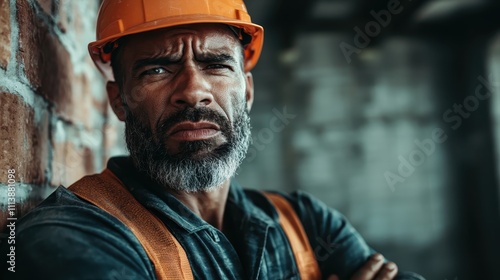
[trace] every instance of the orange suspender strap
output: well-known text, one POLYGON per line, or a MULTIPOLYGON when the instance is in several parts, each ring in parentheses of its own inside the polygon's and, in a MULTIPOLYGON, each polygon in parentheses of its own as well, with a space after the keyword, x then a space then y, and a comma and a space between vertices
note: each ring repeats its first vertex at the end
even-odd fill
POLYGON ((161 221, 138 202, 125 188, 122 182, 108 169, 99 174, 85 177, 69 187, 76 195, 102 209, 118 219, 130 229, 142 245, 155 268, 156 276, 158 280, 189 280, 194 279, 186 253, 180 244, 161 221))
POLYGON ((311 247, 307 236, 300 220, 290 203, 283 197, 277 194, 269 193, 263 193, 274 205, 278 213, 280 224, 288 238, 293 251, 301 279, 310 280, 314 280, 321 279, 321 272, 313 251, 311 247))

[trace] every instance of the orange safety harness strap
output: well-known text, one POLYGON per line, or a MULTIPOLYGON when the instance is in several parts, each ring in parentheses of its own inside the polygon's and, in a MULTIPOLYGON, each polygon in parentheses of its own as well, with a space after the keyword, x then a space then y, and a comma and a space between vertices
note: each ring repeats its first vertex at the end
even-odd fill
POLYGON ((144 248, 148 256, 154 265, 157 279, 160 280, 189 280, 194 279, 186 253, 180 244, 161 221, 138 202, 125 188, 122 182, 107 168, 100 174, 84 177, 68 188, 76 195, 102 209, 118 219, 127 226, 128 226, 144 248))
MULTIPOLYGON (((136 200, 124 186, 122 182, 107 168, 102 173, 84 177, 68 188, 79 197, 102 209, 118 219, 130 229, 140 242, 154 266, 157 279, 162 280, 189 280, 194 279, 186 253, 180 244, 163 223, 136 200)), ((321 273, 315 258, 304 229, 297 215, 288 201, 280 195, 268 193, 263 193, 274 205, 279 215, 280 223, 289 241, 296 260, 301 279, 310 280, 321 279, 321 273)))
POLYGON ((321 272, 313 251, 310 245, 307 235, 299 218, 290 203, 285 198, 280 195, 271 193, 263 193, 267 198, 272 201, 278 213, 280 224, 288 238, 294 254, 301 278, 305 280, 314 280, 321 279, 321 272))

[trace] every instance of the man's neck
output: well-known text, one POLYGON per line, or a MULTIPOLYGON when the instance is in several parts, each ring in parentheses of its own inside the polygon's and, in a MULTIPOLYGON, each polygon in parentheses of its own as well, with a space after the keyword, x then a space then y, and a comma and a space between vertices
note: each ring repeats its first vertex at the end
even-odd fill
POLYGON ((223 223, 224 211, 228 195, 230 183, 229 179, 224 182, 222 186, 218 187, 216 190, 208 192, 190 192, 192 193, 177 191, 168 191, 174 196, 182 202, 186 206, 202 219, 218 229, 223 230, 223 223))

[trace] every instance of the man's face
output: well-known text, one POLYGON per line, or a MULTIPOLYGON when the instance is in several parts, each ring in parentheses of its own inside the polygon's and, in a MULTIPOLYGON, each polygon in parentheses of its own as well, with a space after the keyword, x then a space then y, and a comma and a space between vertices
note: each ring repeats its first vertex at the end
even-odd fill
POLYGON ((120 119, 126 121, 126 138, 128 147, 135 165, 159 183, 171 188, 184 191, 200 191, 209 190, 219 186, 233 175, 244 157, 250 141, 250 128, 248 112, 253 98, 253 87, 251 74, 243 71, 242 46, 230 29, 224 25, 209 24, 211 25, 190 25, 129 36, 121 44, 119 57, 122 84, 120 93, 116 84, 108 84, 108 93, 112 104, 123 104, 122 109, 113 108, 120 119))

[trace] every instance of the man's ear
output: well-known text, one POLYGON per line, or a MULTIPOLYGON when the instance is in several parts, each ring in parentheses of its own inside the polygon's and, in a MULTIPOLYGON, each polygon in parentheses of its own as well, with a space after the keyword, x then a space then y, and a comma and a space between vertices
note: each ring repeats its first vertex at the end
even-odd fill
POLYGON ((106 85, 106 88, 108 97, 111 107, 113 111, 120 121, 125 121, 126 117, 126 114, 125 105, 120 95, 120 91, 119 86, 116 82, 112 81, 108 81, 106 85))
POLYGON ((254 88, 253 77, 251 73, 250 72, 246 72, 245 74, 246 84, 246 90, 245 94, 247 107, 247 111, 250 112, 253 103, 254 97, 254 88))

